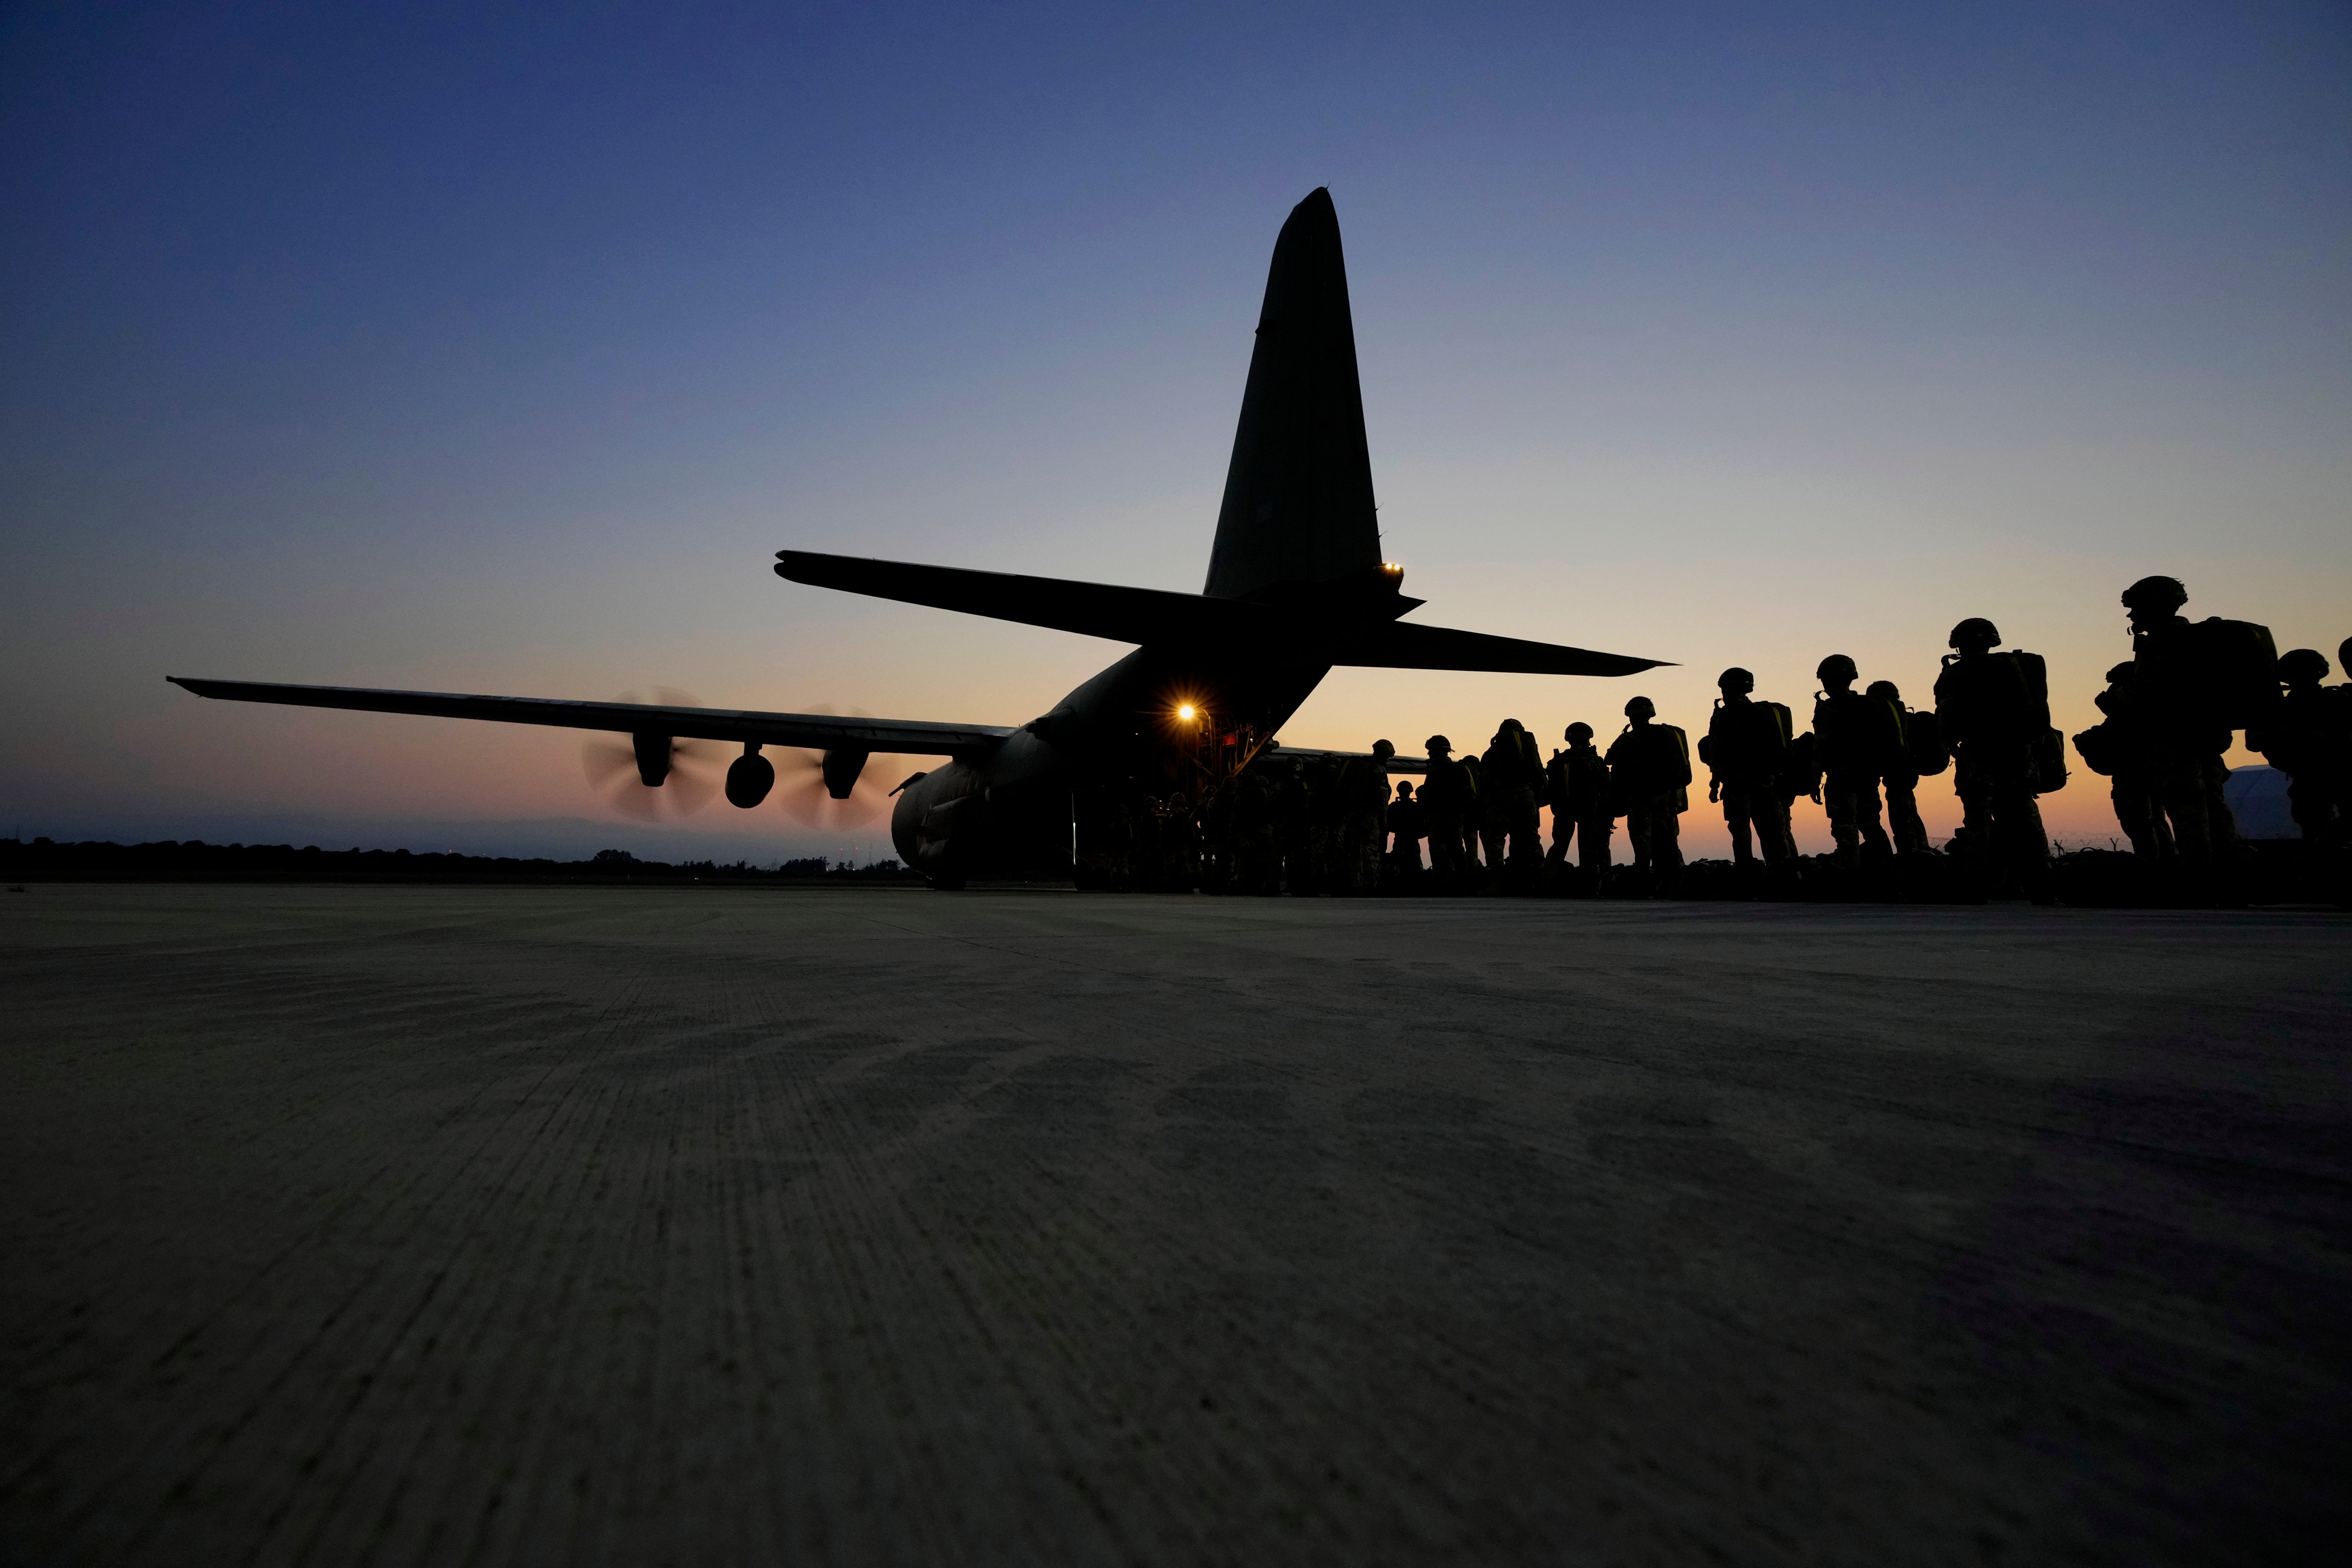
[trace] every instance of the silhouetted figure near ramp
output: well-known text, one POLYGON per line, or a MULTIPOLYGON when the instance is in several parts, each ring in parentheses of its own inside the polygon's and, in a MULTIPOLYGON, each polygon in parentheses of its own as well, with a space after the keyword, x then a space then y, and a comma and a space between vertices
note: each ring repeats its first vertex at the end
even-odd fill
POLYGON ((1813 728, 1822 775, 1822 798, 1830 821, 1838 862, 1852 866, 1865 853, 1880 858, 1893 852, 1881 821, 1880 780, 1888 764, 1895 760, 1899 742, 1898 721, 1890 705, 1852 689, 1859 672, 1853 658, 1841 654, 1826 657, 1816 668, 1823 688, 1814 702, 1813 728))
POLYGON ((1268 763, 1252 763, 1228 782, 1233 799, 1233 848, 1235 892, 1255 896, 1274 896, 1281 891, 1281 858, 1276 832, 1278 783, 1268 763))
POLYGON ((1563 734, 1568 749, 1554 753, 1547 768, 1547 802, 1555 816, 1548 862, 1564 868, 1571 844, 1576 847, 1585 892, 1597 892, 1609 867, 1613 824, 1607 762, 1595 746, 1593 727, 1580 721, 1568 725, 1563 734))
POLYGON ((2156 795, 2157 749, 2149 729, 2149 717, 2136 690, 2138 665, 2126 660, 2106 671, 2107 687, 2095 700, 2105 716, 2099 723, 2073 737, 2076 751, 2087 767, 2111 779, 2111 803, 2119 824, 2138 856, 2150 860, 2170 858, 2176 852, 2171 831, 2156 795))
POLYGON ((1885 704, 1895 718, 1895 746, 1882 775, 1888 826, 1897 855, 1932 853, 1927 830, 1916 805, 1916 790, 1923 773, 1941 773, 1948 762, 1933 713, 1915 713, 1904 705, 1898 687, 1889 680, 1871 682, 1864 695, 1885 704))
POLYGON ((1421 844, 1424 832, 1421 810, 1411 781, 1400 781, 1395 798, 1387 808, 1387 825, 1391 839, 1388 860, 1394 883, 1402 890, 1416 890, 1424 872, 1421 844))
POLYGON ((1478 769, 1482 838, 1491 883, 1499 886, 1507 869, 1514 881, 1531 881, 1543 856, 1538 839, 1539 795, 1544 781, 1543 766, 1533 740, 1516 719, 1505 719, 1493 738, 1478 769))
POLYGON ((2331 670, 2326 658, 2316 650, 2298 647, 2281 656, 2276 667, 2284 695, 2275 711, 2261 728, 2247 731, 2246 745, 2263 754, 2269 764, 2288 775, 2290 810, 2304 839, 2315 844, 2330 843, 2341 830, 2336 805, 2340 784, 2333 775, 2341 746, 2342 702, 2322 684, 2331 670))
POLYGON ((1710 770, 1709 800, 1721 803, 1736 864, 1751 865, 1758 852, 1751 843, 1751 829, 1768 865, 1793 862, 1795 850, 1781 779, 1790 763, 1791 715, 1784 705, 1753 700, 1754 678, 1748 670, 1733 666, 1718 677, 1719 697, 1699 746, 1700 759, 1710 770))
POLYGON ((1606 753, 1611 780, 1626 822, 1636 868, 1651 872, 1661 891, 1668 891, 1683 864, 1679 845, 1679 815, 1688 807, 1686 788, 1692 777, 1687 740, 1682 729, 1654 722, 1655 710, 1649 698, 1636 696, 1623 709, 1629 723, 1606 753))
POLYGON ((1935 689, 1937 718, 1955 754, 1955 784, 1963 806, 1962 841, 1967 854, 1988 872, 2012 875, 2035 902, 2052 902, 2048 844, 2038 809, 2036 749, 2049 731, 2045 666, 2039 656, 2014 650, 1996 654, 2000 634, 1987 618, 1970 617, 1955 626, 1935 689))
POLYGON ((1427 769, 1419 796, 1422 820, 1429 846, 1432 874, 1450 891, 1459 884, 1465 875, 1462 861, 1465 831, 1475 801, 1465 764, 1453 757, 1450 739, 1441 734, 1431 736, 1425 744, 1427 769))
POLYGON ((1341 820, 1338 891, 1364 896, 1379 891, 1387 835, 1386 816, 1389 795, 1387 763, 1396 753, 1392 742, 1383 739, 1375 742, 1370 758, 1345 758, 1338 768, 1337 786, 1341 820))
POLYGON ((2192 869, 2203 870, 2237 847, 2239 839, 2223 792, 2228 772, 2223 757, 2235 730, 2263 725, 2277 703, 2276 653, 2267 627, 2214 617, 2193 625, 2179 613, 2187 599, 2185 587, 2173 577, 2151 576, 2134 583, 2123 592, 2138 672, 2136 687, 2154 747, 2156 795, 2169 822, 2180 859, 2192 869))

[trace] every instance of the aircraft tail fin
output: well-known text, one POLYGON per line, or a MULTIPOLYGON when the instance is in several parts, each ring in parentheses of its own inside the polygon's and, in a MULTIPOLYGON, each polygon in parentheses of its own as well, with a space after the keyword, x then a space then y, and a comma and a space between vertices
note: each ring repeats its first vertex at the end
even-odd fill
POLYGON ((1319 187, 1294 208, 1275 247, 1204 592, 1214 598, 1254 598, 1286 585, 1295 590, 1342 579, 1362 582, 1378 571, 1381 557, 1339 227, 1328 192, 1319 187))

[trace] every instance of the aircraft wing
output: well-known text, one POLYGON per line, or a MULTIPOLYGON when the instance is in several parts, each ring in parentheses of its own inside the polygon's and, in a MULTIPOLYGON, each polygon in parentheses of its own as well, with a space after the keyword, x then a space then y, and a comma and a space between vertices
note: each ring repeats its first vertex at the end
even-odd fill
POLYGON ((235 681, 172 677, 165 679, 202 697, 301 706, 455 718, 816 749, 850 749, 917 755, 953 755, 988 749, 1013 731, 1013 728, 689 707, 235 681))
POLYGON ((1662 665, 1661 661, 1401 621, 1358 626, 1342 637, 1328 650, 1334 665, 1507 673, 1592 676, 1623 676, 1662 665))

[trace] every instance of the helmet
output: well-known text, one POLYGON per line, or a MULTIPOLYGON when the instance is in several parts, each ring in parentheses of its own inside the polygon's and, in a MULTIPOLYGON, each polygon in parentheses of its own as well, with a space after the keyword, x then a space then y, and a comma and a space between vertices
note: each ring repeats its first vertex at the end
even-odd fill
POLYGON ((2184 585, 2178 580, 2168 576, 2154 575, 2140 579, 2124 590, 2120 596, 2121 601, 2127 608, 2139 609, 2177 610, 2185 604, 2188 596, 2184 585))
POLYGON ((1750 671, 1738 667, 1733 667, 1724 670, 1718 678, 1718 687, 1727 691, 1737 690, 1743 693, 1750 692, 1754 689, 1755 679, 1750 671))
POLYGON ((1840 676, 1850 680, 1858 675, 1858 668, 1852 657, 1841 654, 1833 654, 1822 659, 1816 670, 1817 678, 1826 679, 1840 676))
POLYGON ((2280 655, 2277 667, 2278 678, 2283 681, 2302 680, 2315 682, 2325 679, 2330 672, 2330 666, 2324 655, 2314 649, 2297 648, 2280 655))
POLYGON ((1872 683, 1865 689, 1865 695, 1871 698, 1892 702, 1901 701, 1899 689, 1893 682, 1882 679, 1872 683))
POLYGON ((1517 719, 1506 718, 1498 727, 1498 732, 1524 732, 1524 728, 1517 719))
POLYGON ((1450 740, 1443 734, 1437 734, 1430 737, 1425 742, 1425 750, 1429 755, 1434 755, 1441 752, 1451 752, 1452 747, 1450 740))
POLYGON ((1624 705, 1623 711, 1629 718, 1641 715, 1654 717, 1656 710, 1652 700, 1643 696, 1634 696, 1624 705))
POLYGON ((1594 735, 1594 731, 1590 724, 1579 721, 1567 726, 1564 738, 1572 744, 1581 741, 1591 741, 1594 735))
POLYGON ((2002 641, 1999 630, 1990 620, 1983 617, 1968 617, 1954 626, 1948 639, 1948 646, 1956 649, 1965 649, 1972 647, 1991 647, 2002 641))
POLYGON ((1374 742, 1371 749, 1373 756, 1384 758, 1393 756, 1395 752, 1395 748, 1392 742, 1385 739, 1381 739, 1374 742))

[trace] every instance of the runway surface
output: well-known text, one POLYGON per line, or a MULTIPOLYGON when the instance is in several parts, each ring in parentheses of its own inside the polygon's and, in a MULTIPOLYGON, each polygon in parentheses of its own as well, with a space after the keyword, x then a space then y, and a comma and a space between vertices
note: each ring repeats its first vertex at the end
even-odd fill
POLYGON ((1657 904, 1269 900, 913 891, 40 887, 0 897, 0 1176, 4 1176, 0 1549, 26 1562, 1222 1562, 1965 1563, 2313 1561, 2352 1524, 2352 924, 2338 915, 1657 904))

